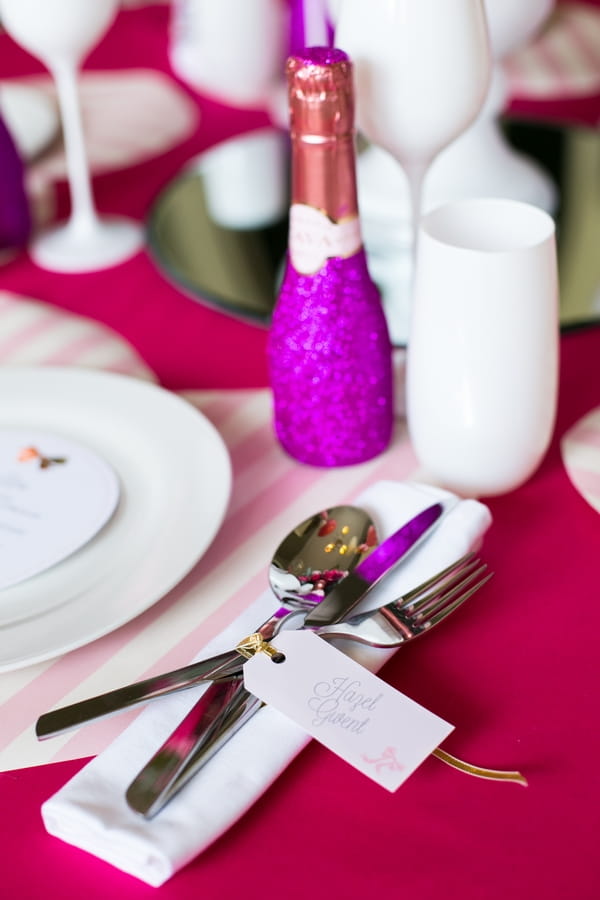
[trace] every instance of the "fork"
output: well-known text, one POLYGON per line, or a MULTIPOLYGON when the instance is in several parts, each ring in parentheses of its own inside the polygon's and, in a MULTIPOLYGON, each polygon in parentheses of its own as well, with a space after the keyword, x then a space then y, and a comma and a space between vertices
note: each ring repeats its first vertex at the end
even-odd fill
POLYGON ((459 607, 492 577, 493 573, 485 574, 488 566, 469 554, 450 567, 401 598, 381 607, 354 616, 345 621, 323 626, 316 630, 320 637, 331 639, 337 637, 381 648, 397 647, 434 627, 459 607))
MULTIPOLYGON (((257 711, 264 704, 245 688, 242 673, 229 678, 222 689, 229 699, 227 707, 211 721, 210 733, 206 735, 201 705, 196 704, 127 789, 126 798, 128 805, 135 811, 149 818, 158 813, 257 711)), ((487 565, 470 553, 396 600, 379 608, 354 616, 342 622, 313 629, 320 636, 328 640, 341 638, 381 648, 397 647, 429 631, 456 610, 491 578, 493 573, 487 573, 487 565)))

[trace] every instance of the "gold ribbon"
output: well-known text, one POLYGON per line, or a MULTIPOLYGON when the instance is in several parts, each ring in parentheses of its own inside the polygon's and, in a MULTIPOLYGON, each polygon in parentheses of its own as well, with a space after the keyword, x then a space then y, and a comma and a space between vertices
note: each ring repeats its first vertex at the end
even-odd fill
MULTIPOLYGON (((476 766, 455 757, 438 747, 431 754, 438 759, 451 767, 469 775, 484 779, 510 782, 527 786, 528 782, 518 771, 494 770, 476 766)), ((264 652, 275 662, 283 662, 285 658, 284 654, 278 651, 258 633, 252 633, 237 644, 236 649, 239 654, 248 659, 260 652, 264 652)))
POLYGON ((256 653, 263 652, 267 654, 274 662, 282 662, 285 658, 284 654, 278 651, 258 633, 253 633, 239 642, 235 649, 239 654, 248 659, 252 658, 256 653))
POLYGON ((455 757, 440 748, 436 748, 432 754, 439 760, 456 769, 472 776, 490 780, 496 780, 517 783, 527 787, 528 782, 519 772, 515 771, 495 770, 484 768, 470 764, 455 757))

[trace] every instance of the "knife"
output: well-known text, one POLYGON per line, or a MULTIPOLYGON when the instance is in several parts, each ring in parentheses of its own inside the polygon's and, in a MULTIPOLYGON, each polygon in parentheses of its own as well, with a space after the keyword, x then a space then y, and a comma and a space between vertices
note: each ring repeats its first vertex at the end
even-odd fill
MULTIPOLYGON (((159 812, 166 804, 246 722, 263 704, 244 687, 241 671, 228 686, 229 701, 222 704, 220 714, 214 715, 215 704, 223 694, 223 687, 217 682, 209 687, 174 731, 133 780, 126 792, 126 800, 131 809, 149 818, 159 812)), ((436 503, 418 514, 377 547, 350 573, 334 586, 298 627, 310 627, 338 622, 363 599, 378 582, 426 538, 433 527, 452 504, 436 503)), ((243 661, 239 660, 238 669, 243 668, 243 661)))
POLYGON ((431 528, 440 518, 446 508, 440 503, 436 503, 422 511, 378 546, 350 572, 328 592, 322 601, 308 613, 302 627, 310 628, 338 622, 348 614, 388 572, 425 538, 431 528))
MULTIPOLYGON (((207 681, 225 678, 241 671, 244 659, 235 651, 227 651, 211 658, 198 661, 172 671, 151 677, 75 703, 41 714, 36 723, 36 736, 40 741, 55 736, 99 718, 107 716, 170 693, 190 688, 207 681)), ((311 610, 311 620, 319 607, 351 609, 385 573, 390 568, 401 559, 408 540, 413 531, 421 529, 428 523, 434 523, 454 505, 451 499, 442 504, 437 503, 423 511, 378 546, 334 587, 330 589, 325 599, 315 596, 316 609, 311 610)), ((317 621, 309 621, 307 625, 328 624, 338 621, 334 612, 317 621)), ((428 533, 427 529, 413 536, 417 542, 428 533)), ((304 624, 300 610, 296 622, 298 628, 304 624)))

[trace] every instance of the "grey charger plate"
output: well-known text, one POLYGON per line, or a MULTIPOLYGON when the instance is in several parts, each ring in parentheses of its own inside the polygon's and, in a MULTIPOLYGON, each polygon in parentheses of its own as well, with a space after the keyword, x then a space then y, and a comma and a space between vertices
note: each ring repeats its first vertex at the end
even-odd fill
MULTIPOLYGON (((149 248, 155 263, 171 282, 196 302, 216 308, 236 318, 268 327, 282 274, 288 239, 288 216, 268 227, 252 230, 234 230, 221 227, 211 219, 205 204, 202 174, 190 169, 170 182, 159 196, 150 213, 148 224, 149 248)), ((564 272, 574 271, 578 279, 563 279, 561 295, 561 326, 565 329, 585 327, 600 322, 600 285, 596 298, 578 285, 584 275, 580 259, 575 257, 577 249, 583 247, 585 223, 598 221, 600 210, 592 216, 589 207, 594 201, 593 185, 587 190, 574 190, 572 173, 580 164, 574 156, 579 144, 594 142, 596 161, 600 156, 600 134, 581 129, 512 121, 506 124, 507 136, 511 144, 540 162, 558 184, 562 200, 556 215, 559 252, 559 271, 564 272)), ((586 237, 586 246, 594 238, 592 233, 586 237)), ((584 145, 583 149, 588 157, 591 149, 584 145)))
POLYGON ((267 326, 270 320, 285 257, 288 237, 287 217, 271 226, 253 230, 238 230, 223 228, 214 222, 207 211, 201 174, 190 172, 175 179, 160 195, 151 212, 148 226, 150 251, 156 263, 172 282, 193 299, 226 312, 236 317, 267 326))

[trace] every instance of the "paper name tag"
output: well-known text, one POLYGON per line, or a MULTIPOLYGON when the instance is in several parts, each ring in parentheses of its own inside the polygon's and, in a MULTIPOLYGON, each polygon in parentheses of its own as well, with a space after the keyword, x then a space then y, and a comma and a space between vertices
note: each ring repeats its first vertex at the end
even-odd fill
POLYGON ((285 631, 273 641, 276 649, 285 655, 285 661, 277 665, 266 653, 258 653, 244 665, 244 680, 248 690, 291 719, 329 749, 389 791, 394 792, 453 730, 452 726, 390 686, 312 632, 306 631, 285 631))
POLYGON ((33 576, 64 559, 89 541, 106 523, 115 511, 119 497, 119 481, 113 469, 90 449, 62 436, 30 429, 0 429, 0 590, 33 576))

